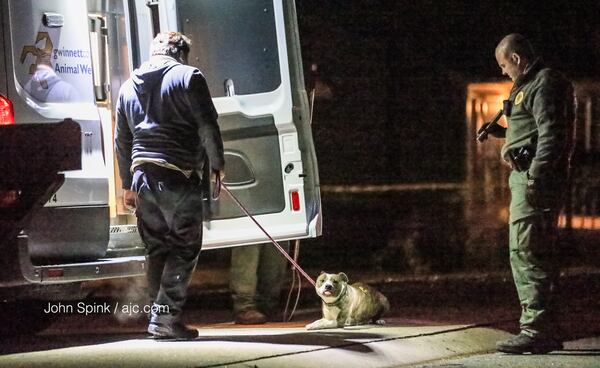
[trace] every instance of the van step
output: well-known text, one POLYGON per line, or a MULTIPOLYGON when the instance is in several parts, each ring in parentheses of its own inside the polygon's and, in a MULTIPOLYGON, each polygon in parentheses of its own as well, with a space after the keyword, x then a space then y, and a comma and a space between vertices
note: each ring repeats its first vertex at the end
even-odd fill
POLYGON ((145 256, 145 249, 142 247, 133 247, 131 248, 109 248, 106 253, 105 258, 117 258, 126 257, 145 256))
POLYGON ((138 233, 138 230, 137 225, 114 225, 110 226, 110 232, 111 234, 132 233, 138 233))
POLYGON ((110 227, 110 237, 109 241, 108 250, 110 252, 114 250, 136 250, 140 248, 145 248, 141 239, 136 225, 115 225, 110 227))

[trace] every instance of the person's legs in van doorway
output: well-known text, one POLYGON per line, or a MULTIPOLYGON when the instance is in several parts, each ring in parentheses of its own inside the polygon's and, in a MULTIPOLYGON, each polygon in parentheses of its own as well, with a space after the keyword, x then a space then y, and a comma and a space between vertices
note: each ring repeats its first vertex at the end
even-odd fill
MULTIPOLYGON (((232 248, 230 275, 230 288, 232 296, 233 306, 234 322, 238 324, 261 324, 277 318, 282 285, 285 278, 286 259, 272 243, 260 244, 232 248)), ((280 245, 289 252, 289 242, 281 242, 280 245)))

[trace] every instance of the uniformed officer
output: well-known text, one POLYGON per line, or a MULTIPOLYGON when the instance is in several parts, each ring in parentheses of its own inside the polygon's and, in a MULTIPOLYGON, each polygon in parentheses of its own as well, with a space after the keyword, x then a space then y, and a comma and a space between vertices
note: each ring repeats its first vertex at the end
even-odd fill
POLYGON ((132 77, 122 85, 117 105, 115 141, 120 173, 123 183, 125 207, 136 207, 139 232, 146 246, 147 272, 149 296, 153 303, 148 332, 159 338, 196 338, 199 332, 182 324, 180 318, 187 293, 187 288, 196 265, 202 242, 202 198, 197 170, 210 170, 213 177, 221 176, 224 165, 223 144, 217 122, 217 115, 204 76, 197 68, 185 65, 191 41, 179 32, 165 32, 157 35, 151 43, 151 59, 134 71, 132 77))
POLYGON ((509 179, 511 195, 509 227, 510 262, 516 287, 521 305, 520 334, 506 341, 498 342, 497 350, 508 353, 542 353, 562 349, 562 342, 556 337, 555 322, 556 305, 555 297, 558 279, 557 248, 557 236, 558 216, 562 206, 568 177, 569 160, 572 149, 572 138, 574 114, 574 95, 572 85, 563 75, 552 69, 544 67, 542 61, 536 55, 529 41, 519 34, 510 34, 502 39, 495 51, 496 60, 504 75, 508 75, 514 82, 509 98, 504 104, 504 112, 508 122, 508 128, 484 125, 481 129, 496 137, 505 137, 506 141, 501 151, 502 158, 513 167, 509 179))

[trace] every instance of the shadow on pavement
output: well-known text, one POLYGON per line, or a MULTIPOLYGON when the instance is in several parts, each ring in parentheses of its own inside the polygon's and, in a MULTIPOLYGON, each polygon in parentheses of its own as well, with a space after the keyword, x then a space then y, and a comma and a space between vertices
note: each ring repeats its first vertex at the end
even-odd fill
MULTIPOLYGON (((365 343, 374 340, 383 339, 383 335, 371 333, 329 332, 321 332, 317 333, 300 333, 278 334, 252 335, 243 334, 237 335, 202 336, 189 342, 214 342, 259 343, 270 344, 312 346, 317 350, 330 348, 341 349, 358 353, 369 353, 373 352, 365 343)), ((19 336, 0 340, 0 355, 19 354, 59 349, 111 343, 132 340, 152 340, 161 344, 180 343, 176 340, 154 340, 145 333, 133 332, 97 334, 86 333, 82 334, 19 336)))
POLYGON ((95 334, 86 333, 84 334, 48 335, 19 336, 0 339, 0 355, 17 354, 45 351, 50 350, 103 344, 136 339, 149 339, 147 334, 139 332, 123 332, 125 333, 95 334))
POLYGON ((366 341, 361 342, 356 340, 366 340, 370 341, 384 338, 386 336, 370 333, 327 332, 320 332, 316 333, 295 333, 267 335, 234 335, 207 337, 200 337, 194 341, 221 341, 247 343, 260 343, 271 344, 294 345, 308 345, 317 346, 321 348, 331 348, 342 349, 360 353, 369 353, 373 350, 364 344, 366 341))

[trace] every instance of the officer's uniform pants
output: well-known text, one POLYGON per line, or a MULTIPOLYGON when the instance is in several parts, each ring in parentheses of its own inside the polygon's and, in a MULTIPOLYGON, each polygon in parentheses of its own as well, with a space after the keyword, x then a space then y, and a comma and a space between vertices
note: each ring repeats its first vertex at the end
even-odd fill
MULTIPOLYGON (((268 315, 273 315, 276 311, 279 303, 281 288, 284 278, 287 260, 272 243, 237 247, 232 249, 230 277, 230 287, 232 294, 234 314, 242 310, 256 307, 268 315)), ((289 252, 289 242, 280 242, 281 246, 289 252)))
POLYGON ((521 330, 531 336, 550 334, 555 326, 555 315, 556 311, 554 298, 556 293, 559 272, 558 261, 557 227, 558 211, 554 210, 548 211, 535 210, 526 202, 526 180, 522 180, 525 173, 513 173, 510 180, 511 198, 511 219, 509 227, 510 262, 514 280, 522 309, 520 320, 521 330))
POLYGON ((198 179, 195 174, 189 179, 180 172, 151 164, 144 164, 137 168, 133 180, 133 188, 138 194, 136 214, 138 219, 138 227, 142 239, 146 247, 147 273, 149 296, 154 305, 155 314, 163 315, 171 320, 179 315, 185 302, 189 282, 196 265, 202 242, 202 197, 198 179))

